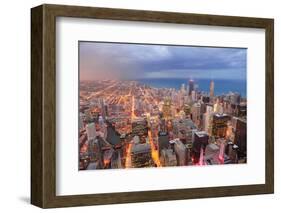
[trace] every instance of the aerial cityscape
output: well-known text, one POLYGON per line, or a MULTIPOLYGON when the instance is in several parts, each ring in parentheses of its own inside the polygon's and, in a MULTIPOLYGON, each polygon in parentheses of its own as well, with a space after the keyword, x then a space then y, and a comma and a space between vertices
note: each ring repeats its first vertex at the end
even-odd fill
POLYGON ((199 166, 247 163, 247 119, 246 76, 246 49, 240 48, 223 48, 158 45, 149 45, 117 43, 79 42, 79 72, 80 78, 79 95, 79 170, 116 169, 185 166, 199 166))

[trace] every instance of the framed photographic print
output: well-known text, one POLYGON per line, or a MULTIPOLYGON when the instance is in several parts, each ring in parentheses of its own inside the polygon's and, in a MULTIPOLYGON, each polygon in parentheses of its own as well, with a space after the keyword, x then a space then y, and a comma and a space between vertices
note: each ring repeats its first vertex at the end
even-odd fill
POLYGON ((274 66, 273 19, 193 14, 57 5, 42 5, 31 9, 31 96, 32 115, 31 142, 31 203, 43 208, 170 200, 274 193, 274 66))

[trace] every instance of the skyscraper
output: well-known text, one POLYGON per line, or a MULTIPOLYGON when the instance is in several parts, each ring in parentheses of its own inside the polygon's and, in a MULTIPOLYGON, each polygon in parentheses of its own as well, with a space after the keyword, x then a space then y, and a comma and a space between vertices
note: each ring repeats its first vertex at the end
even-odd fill
POLYGON ((191 99, 193 102, 196 101, 196 92, 193 90, 191 93, 191 99))
POLYGON ((188 165, 188 162, 189 158, 188 160, 187 150, 186 146, 178 139, 174 139, 176 140, 173 140, 174 144, 174 148, 177 158, 177 164, 180 166, 188 165))
POLYGON ((230 92, 229 95, 230 103, 236 105, 240 103, 240 101, 241 97, 239 93, 235 92, 236 93, 230 92))
POLYGON ((166 120, 171 119, 172 115, 171 108, 171 100, 169 98, 165 98, 164 100, 163 111, 163 115, 166 120))
POLYGON ((201 107, 200 103, 194 103, 191 109, 192 120, 195 124, 195 125, 199 126, 200 125, 201 113, 201 107))
POLYGON ((88 140, 93 139, 97 138, 96 137, 96 132, 95 123, 90 123, 86 125, 86 131, 88 139, 88 140))
POLYGON ((214 85, 215 87, 213 79, 210 84, 210 97, 213 98, 214 96, 214 85))
POLYGON ((135 135, 141 136, 143 135, 147 135, 148 131, 147 124, 147 122, 145 118, 136 118, 132 120, 132 134, 135 135))
POLYGON ((181 87, 181 93, 184 94, 185 92, 185 84, 182 84, 181 87))
POLYGON ((231 118, 226 114, 214 114, 213 117, 212 132, 213 136, 217 137, 218 138, 224 137, 226 136, 227 126, 227 121, 231 118))
POLYGON ((83 117, 83 113, 80 112, 79 117, 79 129, 83 129, 84 128, 83 117))
POLYGON ((161 154, 162 149, 168 149, 169 147, 169 137, 167 133, 163 132, 159 132, 158 135, 158 148, 160 156, 161 154))
POLYGON ((177 166, 177 162, 176 155, 173 151, 172 149, 163 149, 161 152, 161 165, 166 166, 177 166))
POLYGON ((184 112, 186 117, 188 117, 189 119, 191 111, 191 108, 186 102, 183 107, 184 112))
POLYGON ((237 119, 235 134, 234 143, 238 146, 239 150, 239 157, 243 157, 246 156, 247 148, 247 137, 246 135, 247 131, 247 127, 246 120, 244 119, 237 119))
POLYGON ((104 100, 102 99, 100 99, 100 103, 101 113, 102 118, 105 119, 107 113, 106 112, 105 103, 104 105, 104 100))
POLYGON ((224 164, 224 159, 225 145, 225 141, 223 140, 221 140, 220 146, 219 157, 218 158, 221 164, 224 164))
POLYGON ((193 90, 194 92, 194 82, 191 78, 189 81, 189 94, 188 92, 189 96, 190 96, 192 92, 193 90))
POLYGON ((210 134, 213 132, 211 132, 212 126, 212 121, 213 111, 213 107, 209 105, 207 105, 206 108, 206 112, 203 116, 203 127, 204 131, 205 131, 210 134))
POLYGON ((150 144, 144 143, 146 144, 133 144, 132 147, 131 155, 132 167, 135 168, 152 167, 154 163, 153 162, 151 152, 151 148, 150 144))
POLYGON ((207 147, 209 138, 208 134, 204 131, 196 131, 194 134, 194 141, 192 147, 192 149, 193 163, 196 164, 199 162, 201 151, 202 148, 204 152, 206 148, 207 147))

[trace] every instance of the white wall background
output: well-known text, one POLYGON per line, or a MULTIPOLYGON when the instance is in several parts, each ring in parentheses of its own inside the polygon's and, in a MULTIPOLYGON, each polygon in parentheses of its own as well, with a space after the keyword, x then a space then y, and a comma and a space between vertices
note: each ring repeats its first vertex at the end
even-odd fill
MULTIPOLYGON (((0 120, 1 147, 0 156, 1 160, 0 191, 0 206, 1 212, 9 212, 18 210, 22 212, 38 212, 42 210, 29 204, 30 182, 30 8, 46 2, 37 0, 31 0, 21 1, 11 0, 9 1, 1 1, 0 12, 0 24, 1 28, 0 39, 0 70, 1 75, 0 82, 1 91, 0 120)), ((281 176, 280 164, 281 160, 280 145, 279 141, 281 137, 281 115, 280 111, 281 97, 278 93, 281 89, 280 61, 281 53, 280 43, 281 17, 279 1, 269 0, 256 1, 246 0, 164 0, 121 0, 117 1, 111 0, 82 1, 68 0, 50 1, 46 3, 80 5, 135 9, 158 10, 166 11, 228 15, 232 15, 275 18, 275 195, 244 196, 238 197, 203 199, 176 201, 129 204, 89 207, 68 208, 69 213, 81 211, 86 212, 112 212, 112 211, 125 213, 130 212, 161 211, 174 212, 172 211, 201 212, 205 211, 212 212, 224 211, 229 212, 239 212, 261 210, 276 212, 280 206, 281 190, 280 180, 281 176)), ((66 209, 50 209, 49 212, 62 212, 66 209)))

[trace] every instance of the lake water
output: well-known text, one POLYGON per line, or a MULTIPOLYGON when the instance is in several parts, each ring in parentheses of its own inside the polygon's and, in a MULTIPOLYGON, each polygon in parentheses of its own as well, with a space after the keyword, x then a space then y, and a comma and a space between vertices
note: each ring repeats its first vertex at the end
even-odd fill
MULTIPOLYGON (((239 92, 242 97, 246 97, 246 80, 240 80, 218 79, 214 79, 215 88, 214 91, 216 96, 229 93, 230 92, 239 92)), ((161 88, 174 88, 178 90, 180 89, 182 84, 188 85, 188 79, 138 79, 137 81, 144 84, 148 85, 152 87, 161 88)), ((194 85, 198 84, 198 89, 199 91, 203 91, 209 93, 210 89, 210 85, 211 79, 194 79, 194 85)))

